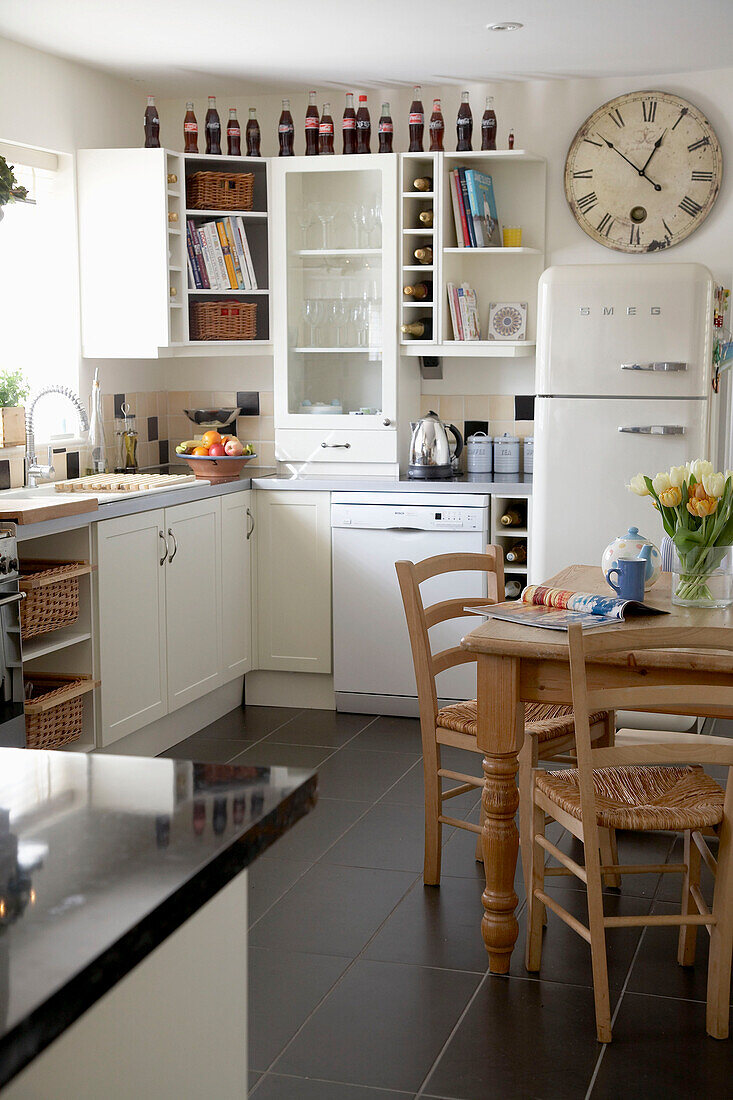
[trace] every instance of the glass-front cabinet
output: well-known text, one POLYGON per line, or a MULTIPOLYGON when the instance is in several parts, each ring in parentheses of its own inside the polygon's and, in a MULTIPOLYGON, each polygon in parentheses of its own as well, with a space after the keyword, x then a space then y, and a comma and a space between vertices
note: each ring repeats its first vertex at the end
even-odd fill
POLYGON ((282 462, 395 462, 396 454, 397 381, 396 300, 396 156, 361 155, 352 157, 286 158, 273 163, 273 205, 278 215, 274 218, 273 255, 277 293, 274 297, 275 406, 276 454, 282 462))

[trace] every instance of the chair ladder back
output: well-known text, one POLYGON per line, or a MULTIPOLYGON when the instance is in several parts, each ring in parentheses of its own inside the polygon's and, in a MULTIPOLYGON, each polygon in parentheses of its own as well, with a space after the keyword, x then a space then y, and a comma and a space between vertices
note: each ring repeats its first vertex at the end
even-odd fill
POLYGON ((395 562, 396 570, 401 592, 411 646, 421 717, 427 714, 436 715, 438 710, 436 685, 432 667, 432 658, 427 624, 417 576, 417 570, 414 563, 404 560, 395 562))

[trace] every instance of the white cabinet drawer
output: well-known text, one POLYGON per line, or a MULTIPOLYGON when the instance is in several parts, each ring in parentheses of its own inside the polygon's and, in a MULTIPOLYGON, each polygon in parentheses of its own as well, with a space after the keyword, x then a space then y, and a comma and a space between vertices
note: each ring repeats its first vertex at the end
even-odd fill
POLYGON ((357 462, 397 462, 397 433, 393 430, 376 431, 334 428, 332 429, 276 429, 275 449, 277 461, 286 462, 329 462, 334 463, 357 462))

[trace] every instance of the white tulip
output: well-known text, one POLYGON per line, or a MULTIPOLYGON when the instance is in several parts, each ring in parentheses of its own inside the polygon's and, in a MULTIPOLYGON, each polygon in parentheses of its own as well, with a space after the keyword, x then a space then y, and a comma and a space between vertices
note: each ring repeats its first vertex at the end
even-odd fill
POLYGON ((631 478, 627 488, 630 491, 640 496, 645 496, 650 495, 643 474, 639 473, 631 478))
POLYGON ((703 475, 702 483, 706 493, 710 497, 714 497, 718 498, 722 496, 725 486, 725 476, 721 473, 707 473, 703 475))
POLYGON ((714 468, 712 462, 698 459, 690 463, 690 472, 694 475, 697 482, 701 482, 705 475, 714 473, 714 468))
POLYGON ((669 472, 669 476, 670 482, 673 487, 681 488, 683 484, 689 477, 687 466, 672 466, 669 472))
POLYGON ((673 485, 672 484, 669 474, 665 472, 660 472, 652 479, 652 483, 654 490, 658 496, 673 485))

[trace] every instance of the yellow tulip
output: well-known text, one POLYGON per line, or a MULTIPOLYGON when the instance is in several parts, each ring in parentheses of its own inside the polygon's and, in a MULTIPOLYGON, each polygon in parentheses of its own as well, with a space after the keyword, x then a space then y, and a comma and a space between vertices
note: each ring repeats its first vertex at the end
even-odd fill
POLYGON ((659 472, 652 480, 652 485, 658 496, 671 487, 670 475, 665 472, 659 472))
POLYGON ((688 501, 687 508, 690 513, 701 518, 710 515, 716 510, 718 503, 718 499, 714 497, 702 497, 704 498, 693 497, 688 501))
POLYGON ((671 485, 681 489, 683 484, 688 478, 688 471, 686 466, 672 466, 669 472, 669 476, 671 485))
POLYGON ((703 486, 708 497, 714 497, 718 498, 722 496, 725 488, 725 476, 721 473, 711 473, 703 475, 702 482, 703 486))
POLYGON ((666 507, 676 507, 681 503, 682 499, 681 489, 678 487, 673 485, 659 493, 659 499, 662 505, 666 507))
POLYGON ((627 488, 630 491, 640 496, 646 496, 650 495, 643 474, 639 473, 631 478, 627 488))

